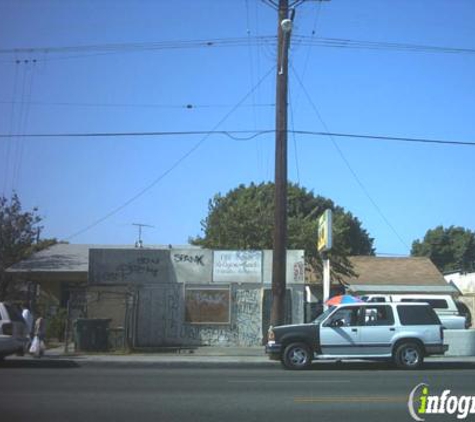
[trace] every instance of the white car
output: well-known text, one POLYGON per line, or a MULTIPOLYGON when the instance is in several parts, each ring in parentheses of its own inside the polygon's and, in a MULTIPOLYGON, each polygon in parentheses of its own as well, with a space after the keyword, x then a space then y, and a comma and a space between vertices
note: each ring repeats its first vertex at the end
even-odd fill
POLYGON ((7 356, 17 353, 23 353, 23 352, 28 341, 25 323, 20 313, 11 305, 4 302, 0 302, 0 361, 7 356))

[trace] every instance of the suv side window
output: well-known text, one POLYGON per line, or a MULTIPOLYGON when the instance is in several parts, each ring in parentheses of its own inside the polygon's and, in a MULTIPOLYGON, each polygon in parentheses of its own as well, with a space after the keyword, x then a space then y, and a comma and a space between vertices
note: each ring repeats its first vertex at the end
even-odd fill
POLYGON ((383 325, 386 326, 390 326, 394 325, 394 318, 391 306, 374 305, 376 306, 365 306, 363 313, 363 324, 366 326, 379 326, 383 325))
POLYGON ((398 315, 402 325, 437 325, 441 323, 437 316, 433 310, 430 306, 412 306, 398 305, 397 308, 398 315))
POLYGON ((382 303, 386 302, 386 299, 383 297, 375 297, 371 298, 368 302, 375 303, 382 303))
POLYGON ((339 320, 338 327, 349 327, 358 325, 358 315, 359 307, 346 307, 338 310, 331 316, 325 324, 325 326, 332 326, 339 320))
POLYGON ((416 298, 418 299, 410 298, 404 298, 400 300, 402 301, 400 302, 424 302, 429 304, 432 308, 443 309, 448 309, 448 304, 446 300, 444 299, 434 299, 416 298))

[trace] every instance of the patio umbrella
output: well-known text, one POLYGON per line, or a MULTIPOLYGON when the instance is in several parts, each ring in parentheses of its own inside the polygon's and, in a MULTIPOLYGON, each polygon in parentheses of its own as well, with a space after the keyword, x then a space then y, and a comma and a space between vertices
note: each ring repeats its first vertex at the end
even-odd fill
POLYGON ((335 306, 333 305, 352 303, 358 303, 363 302, 363 300, 356 296, 348 295, 338 295, 340 296, 335 296, 329 299, 324 303, 329 306, 335 306))

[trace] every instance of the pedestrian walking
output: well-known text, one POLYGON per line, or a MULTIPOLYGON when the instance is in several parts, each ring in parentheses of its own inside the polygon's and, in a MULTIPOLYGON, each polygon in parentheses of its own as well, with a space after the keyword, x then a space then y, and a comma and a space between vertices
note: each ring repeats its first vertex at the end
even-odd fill
POLYGON ((34 321, 33 316, 28 305, 26 303, 22 305, 22 316, 25 322, 26 328, 26 332, 30 342, 33 336, 33 323, 34 321))
POLYGON ((42 357, 44 353, 45 349, 46 325, 45 319, 40 315, 35 321, 34 330, 34 337, 30 349, 30 353, 37 357, 42 357))

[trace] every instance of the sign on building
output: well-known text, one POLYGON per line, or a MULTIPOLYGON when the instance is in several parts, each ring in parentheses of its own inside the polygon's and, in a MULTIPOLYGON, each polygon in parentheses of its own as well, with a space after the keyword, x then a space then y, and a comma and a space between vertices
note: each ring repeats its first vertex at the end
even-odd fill
POLYGON ((185 293, 185 322, 195 324, 230 324, 230 288, 191 288, 187 287, 185 293))
POLYGON ((241 282, 260 283, 262 280, 262 251, 214 251, 213 268, 213 282, 241 282))
POLYGON ((318 220, 318 237, 317 248, 319 252, 329 251, 332 247, 332 211, 329 209, 327 209, 318 220))

